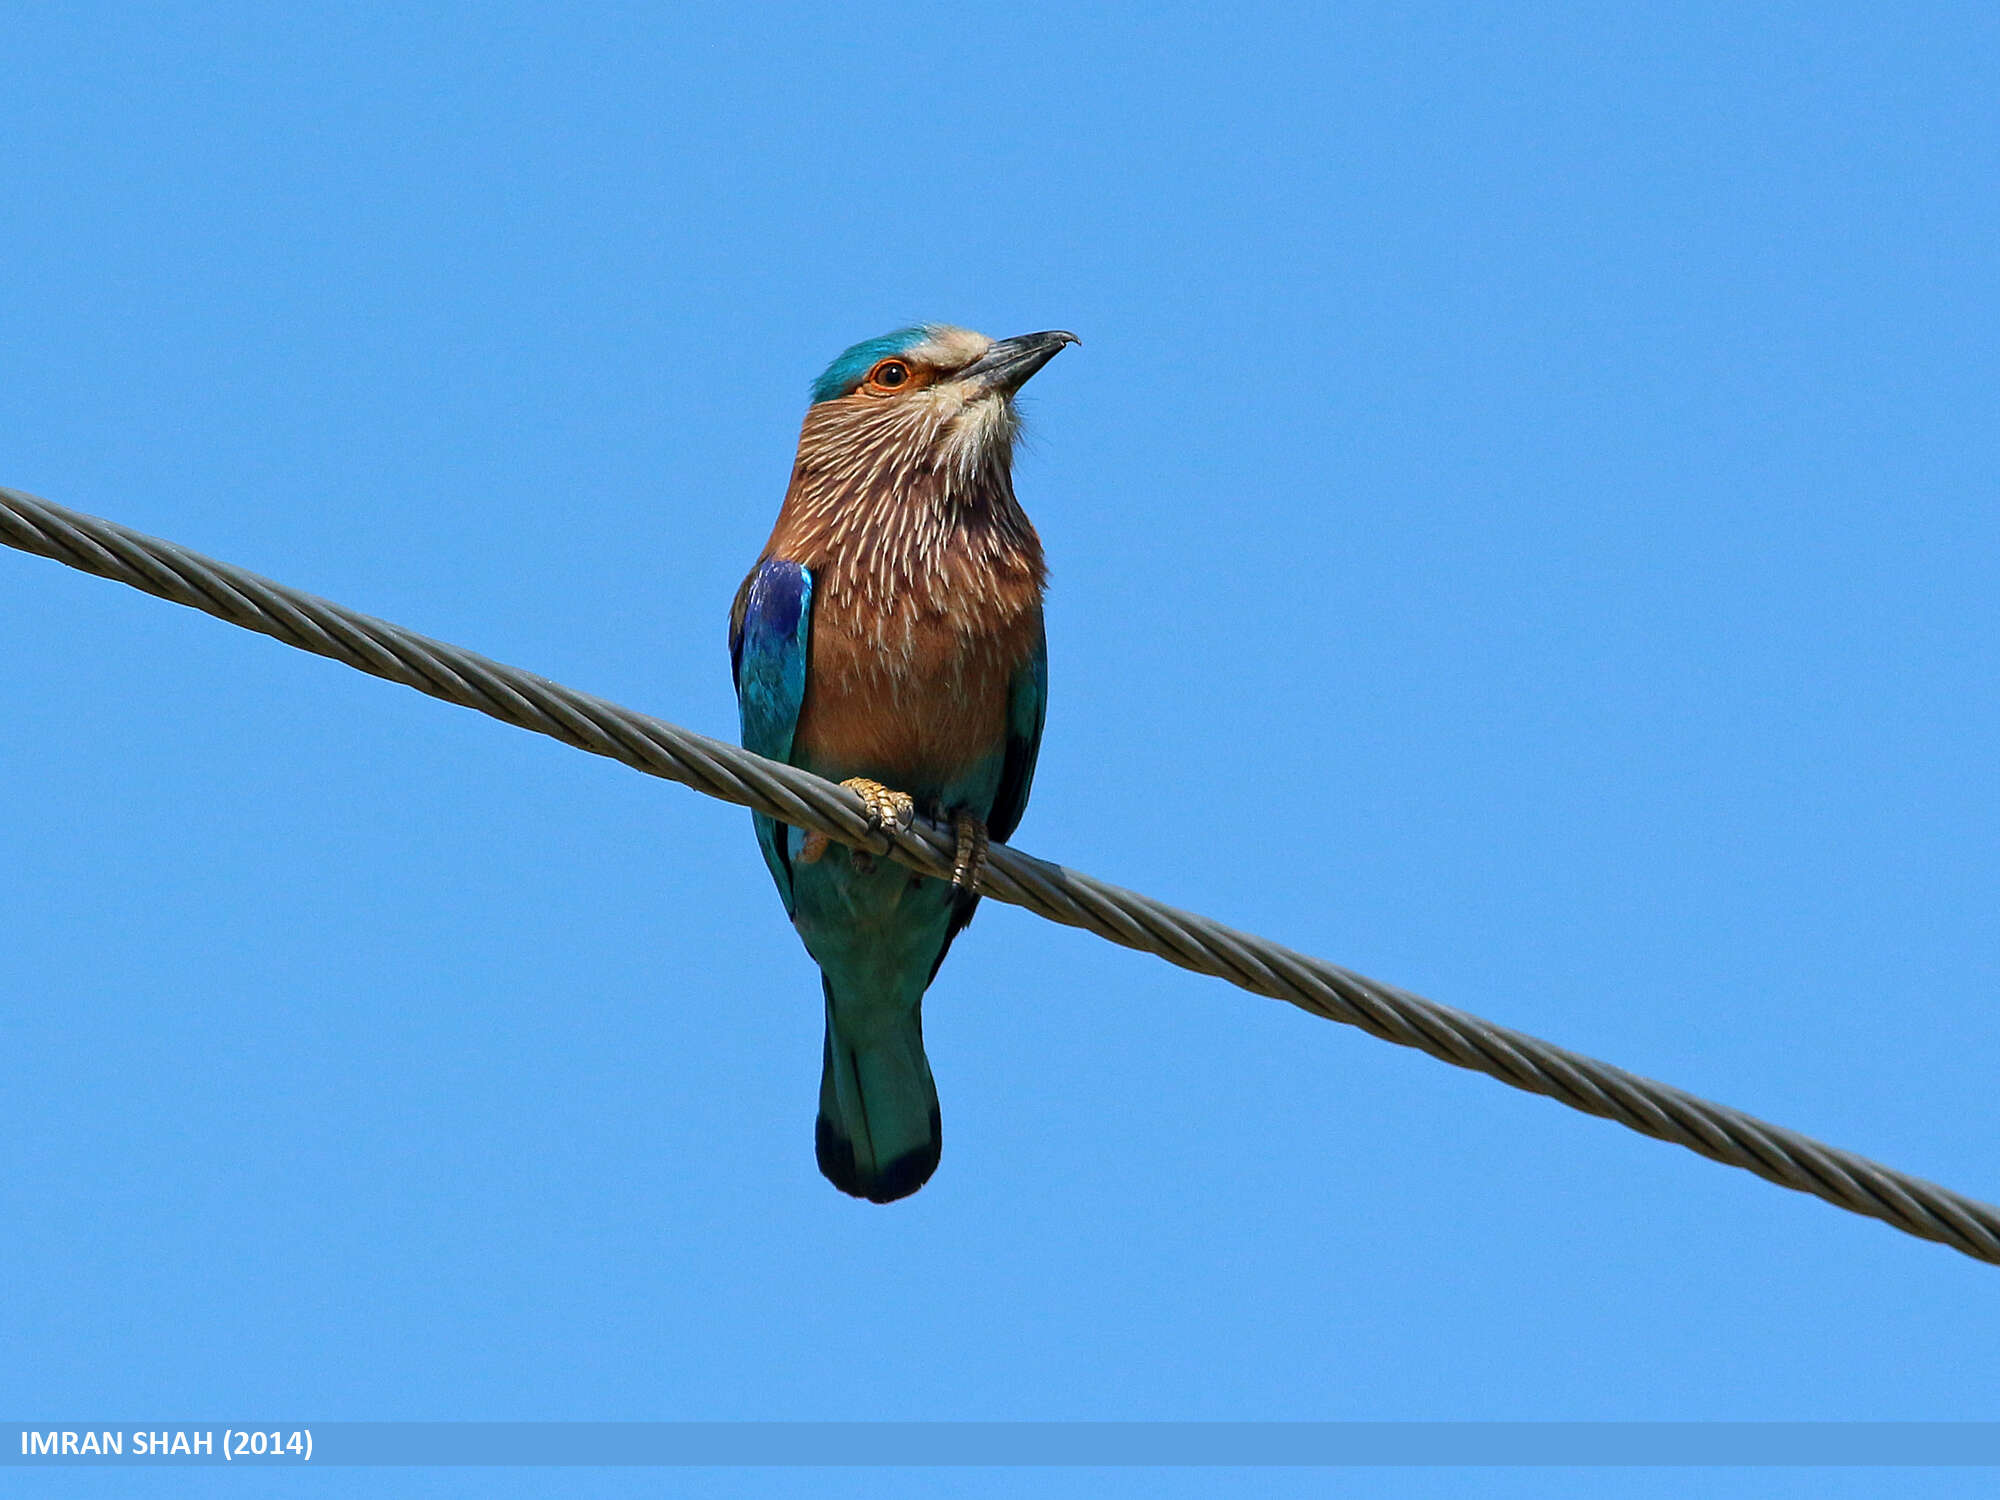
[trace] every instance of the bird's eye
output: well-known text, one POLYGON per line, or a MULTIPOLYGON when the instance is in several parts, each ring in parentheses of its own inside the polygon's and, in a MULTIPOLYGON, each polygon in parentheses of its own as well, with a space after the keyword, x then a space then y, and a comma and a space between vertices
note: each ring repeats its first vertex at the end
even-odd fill
POLYGON ((872 371, 869 378, 872 383, 882 388, 893 389, 904 385, 910 379, 910 370, 907 364, 900 360, 890 359, 882 362, 872 371))

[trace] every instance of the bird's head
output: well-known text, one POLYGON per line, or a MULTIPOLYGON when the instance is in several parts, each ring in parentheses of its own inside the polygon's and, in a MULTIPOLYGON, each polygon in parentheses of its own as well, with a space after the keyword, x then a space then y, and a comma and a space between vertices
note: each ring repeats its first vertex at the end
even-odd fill
POLYGON ((800 467, 836 484, 902 485, 929 479, 941 495, 966 494, 993 483, 1010 490, 1011 451, 1019 426, 1012 398, 1023 384, 1076 337, 1065 331, 1039 332, 997 341, 971 330, 934 324, 906 328, 856 345, 841 354, 816 380, 800 443, 800 467))

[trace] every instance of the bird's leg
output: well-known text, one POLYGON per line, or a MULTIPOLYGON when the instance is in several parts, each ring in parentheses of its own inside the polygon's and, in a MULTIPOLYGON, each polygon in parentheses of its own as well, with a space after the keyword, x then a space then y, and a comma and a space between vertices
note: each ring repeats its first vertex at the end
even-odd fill
POLYGON ((867 778, 856 777, 844 780, 840 784, 858 795, 866 806, 870 827, 900 832, 908 830, 914 823, 916 809, 914 801, 909 795, 867 778))
POLYGON ((988 854, 988 833, 984 822, 967 811, 956 811, 952 819, 956 836, 956 849, 951 883, 954 891, 974 892, 988 854))
MULTIPOLYGON (((856 777, 840 783, 861 797, 867 808, 869 827, 906 832, 914 823, 915 805, 912 797, 869 779, 856 777)), ((830 841, 822 832, 808 831, 805 835, 797 858, 800 863, 817 863, 825 854, 830 841)), ((873 871, 873 857, 867 850, 850 849, 850 859, 858 873, 867 874, 873 871)))

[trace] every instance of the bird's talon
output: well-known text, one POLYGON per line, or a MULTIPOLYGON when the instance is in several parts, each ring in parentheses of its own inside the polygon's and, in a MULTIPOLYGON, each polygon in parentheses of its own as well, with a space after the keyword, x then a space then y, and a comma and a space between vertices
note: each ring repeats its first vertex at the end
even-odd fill
POLYGON ((973 894, 987 858, 988 848, 988 834, 983 821, 961 810, 953 818, 956 840, 956 849, 951 883, 954 890, 973 894))
POLYGON ((909 795, 869 779, 856 777, 845 780, 840 785, 858 794, 866 808, 870 827, 906 833, 914 824, 916 810, 914 801, 909 795))
POLYGON ((796 862, 808 864, 817 863, 825 854, 830 841, 826 835, 817 831, 808 831, 804 835, 796 862))

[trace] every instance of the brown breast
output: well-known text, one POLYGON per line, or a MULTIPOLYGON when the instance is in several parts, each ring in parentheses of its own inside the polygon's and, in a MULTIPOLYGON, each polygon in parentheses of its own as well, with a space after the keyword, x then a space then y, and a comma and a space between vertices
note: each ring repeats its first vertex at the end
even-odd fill
POLYGON ((834 776, 868 775, 911 789, 940 785, 1004 744, 1009 683, 1041 639, 1041 600, 1045 575, 1040 539, 1013 497, 1009 425, 969 471, 941 459, 950 413, 920 405, 845 408, 827 401, 808 411, 790 487, 764 555, 808 566, 813 575, 813 615, 807 691, 795 737, 795 759, 834 776))
POLYGON ((859 610, 850 594, 816 589, 808 686, 795 739, 796 756, 833 776, 867 774, 917 787, 939 785, 1004 744, 1010 683, 1040 635, 1040 603, 1036 596, 1011 601, 1012 608, 981 608, 974 617, 924 608, 914 600, 886 610, 859 610))
POLYGON ((911 528, 885 507, 880 521, 848 511, 835 526, 788 502, 765 554, 806 564, 815 577, 808 688, 795 738, 795 756, 826 774, 900 777, 913 786, 936 785, 1003 745, 1010 682, 1041 639, 1043 566, 1039 540, 1008 492, 1004 511, 960 510, 942 524, 911 528))

